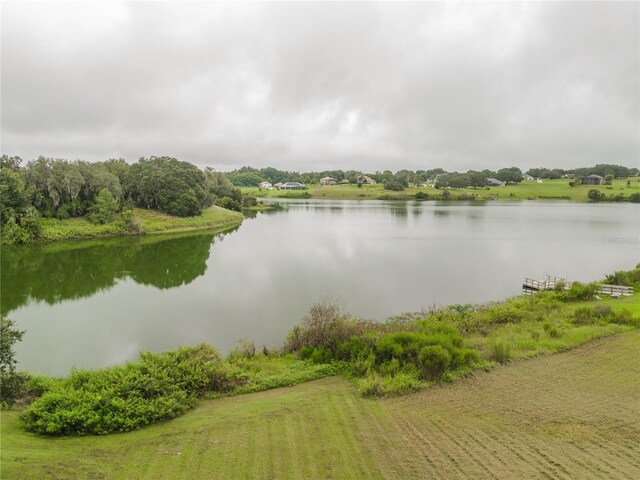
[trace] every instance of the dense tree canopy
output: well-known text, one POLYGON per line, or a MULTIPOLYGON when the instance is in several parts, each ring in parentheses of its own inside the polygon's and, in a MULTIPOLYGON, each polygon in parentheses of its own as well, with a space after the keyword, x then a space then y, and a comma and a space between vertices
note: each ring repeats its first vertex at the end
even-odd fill
POLYGON ((168 157, 152 157, 148 159, 142 158, 130 167, 126 180, 125 185, 130 197, 138 206, 162 211, 177 216, 190 216, 199 215, 204 207, 210 204, 211 199, 207 193, 204 173, 191 163, 168 157))
POLYGON ((504 168, 499 170, 496 174, 496 178, 501 181, 508 183, 517 183, 521 182, 524 178, 520 169, 516 167, 509 168, 504 168))

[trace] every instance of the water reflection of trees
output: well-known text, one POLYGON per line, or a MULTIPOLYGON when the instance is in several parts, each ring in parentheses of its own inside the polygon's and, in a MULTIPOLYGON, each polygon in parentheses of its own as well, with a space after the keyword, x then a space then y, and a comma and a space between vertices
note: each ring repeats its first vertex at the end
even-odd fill
POLYGON ((205 273, 210 247, 214 240, 214 234, 205 233, 174 238, 151 237, 119 239, 76 244, 38 245, 19 247, 4 247, 1 259, 1 312, 5 314, 33 300, 54 304, 65 300, 86 297, 111 288, 121 279, 130 278, 138 283, 164 289, 187 284, 205 273))

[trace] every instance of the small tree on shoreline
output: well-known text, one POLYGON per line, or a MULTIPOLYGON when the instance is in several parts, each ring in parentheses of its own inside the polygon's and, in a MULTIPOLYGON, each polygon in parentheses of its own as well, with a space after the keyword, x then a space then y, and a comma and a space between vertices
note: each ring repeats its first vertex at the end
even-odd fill
POLYGON ((0 403, 8 405, 12 405, 15 401, 22 387, 22 378, 16 372, 16 366, 17 362, 15 358, 14 344, 22 339, 25 332, 16 329, 13 321, 0 316, 0 403))

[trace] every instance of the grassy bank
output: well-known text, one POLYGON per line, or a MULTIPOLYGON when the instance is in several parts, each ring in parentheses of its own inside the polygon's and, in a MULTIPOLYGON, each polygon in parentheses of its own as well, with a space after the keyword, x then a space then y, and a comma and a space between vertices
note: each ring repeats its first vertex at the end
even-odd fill
POLYGON ((562 354, 518 362, 450 384, 398 398, 374 401, 361 397, 348 379, 333 377, 292 387, 235 397, 204 401, 187 415, 138 431, 105 437, 45 438, 22 431, 17 411, 2 411, 2 479, 104 478, 114 479, 205 478, 353 479, 460 478, 606 478, 610 479, 639 478, 640 472, 636 447, 640 441, 640 426, 637 415, 640 386, 640 365, 637 361, 640 333, 636 331, 599 340, 562 354))
POLYGON ((85 218, 73 218, 64 220, 48 219, 42 219, 42 228, 41 241, 50 241, 131 235, 184 232, 205 229, 225 230, 239 225, 244 218, 241 213, 214 206, 212 206, 203 210, 201 215, 194 217, 177 217, 154 211, 142 209, 133 209, 134 221, 138 228, 133 234, 125 225, 119 215, 113 222, 102 225, 93 223, 85 218))
MULTIPOLYGON (((583 185, 573 187, 569 186, 570 179, 545 180, 540 184, 534 181, 524 181, 519 184, 502 187, 491 187, 476 189, 471 188, 446 190, 454 197, 464 196, 468 199, 487 200, 491 199, 500 200, 568 200, 578 202, 589 202, 587 195, 590 190, 595 189, 600 191, 609 197, 621 194, 628 198, 631 194, 640 192, 640 185, 636 178, 632 178, 630 187, 626 186, 627 179, 613 181, 612 185, 589 186, 583 185)), ((268 198, 307 198, 353 200, 368 199, 413 199, 416 193, 423 192, 436 199, 442 198, 443 190, 427 187, 410 187, 401 192, 385 190, 382 185, 363 185, 359 188, 355 185, 340 185, 326 186, 312 185, 305 191, 260 190, 256 188, 245 187, 241 189, 244 194, 250 194, 268 198)))

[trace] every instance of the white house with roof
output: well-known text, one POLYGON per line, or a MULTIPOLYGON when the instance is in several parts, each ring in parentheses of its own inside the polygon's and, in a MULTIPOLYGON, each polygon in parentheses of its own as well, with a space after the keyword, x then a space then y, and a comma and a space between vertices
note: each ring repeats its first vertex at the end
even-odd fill
POLYGON ((323 185, 334 185, 338 183, 336 179, 335 179, 331 177, 327 176, 320 179, 320 184, 323 185))
POLYGON ((375 184, 378 182, 372 178, 366 175, 361 175, 356 178, 358 183, 367 184, 375 184))
POLYGON ((278 188, 281 190, 304 190, 308 187, 299 182, 288 182, 281 184, 282 185, 278 188))
POLYGON ((274 189, 274 187, 270 182, 264 181, 259 184, 259 188, 261 189, 272 190, 274 189))

